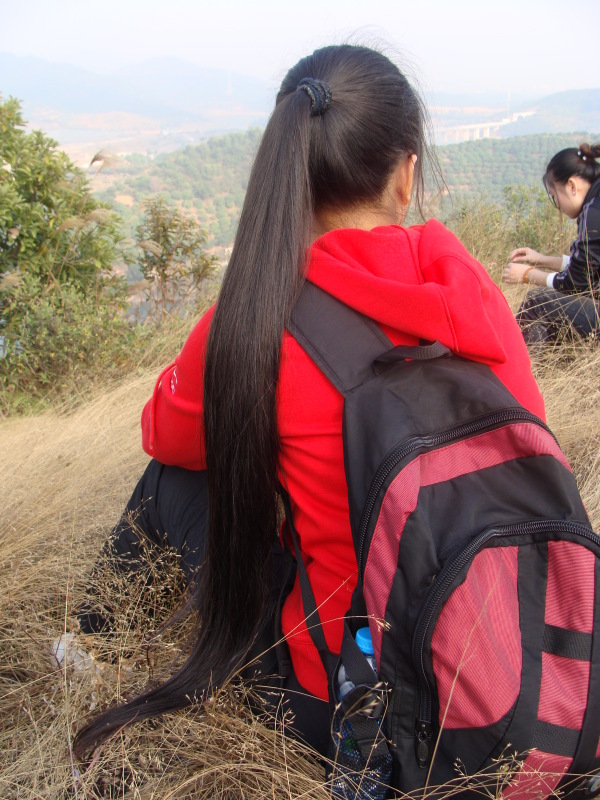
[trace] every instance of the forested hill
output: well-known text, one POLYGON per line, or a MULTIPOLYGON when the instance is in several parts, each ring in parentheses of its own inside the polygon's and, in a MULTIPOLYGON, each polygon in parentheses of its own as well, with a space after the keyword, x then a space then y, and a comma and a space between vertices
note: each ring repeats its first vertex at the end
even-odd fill
POLYGON ((539 186, 547 163, 554 154, 563 148, 577 146, 583 141, 598 141, 600 134, 542 134, 504 139, 484 139, 436 148, 437 154, 447 184, 452 195, 461 199, 484 195, 490 199, 502 202, 505 186, 518 184, 539 186))
MULTIPOLYGON (((125 218, 134 222, 139 213, 140 202, 150 195, 162 194, 170 204, 178 206, 197 219, 209 234, 211 244, 225 246, 232 242, 251 164, 261 136, 261 129, 250 130, 212 138, 198 145, 152 158, 138 155, 125 156, 115 168, 101 172, 93 179, 92 186, 100 198, 112 202, 125 218)), ((539 185, 547 162, 554 153, 565 147, 576 146, 582 141, 598 141, 600 134, 547 134, 498 139, 486 139, 438 147, 437 155, 454 204, 482 195, 491 200, 502 202, 506 185, 539 185)))
POLYGON ((196 218, 209 235, 210 244, 226 246, 232 242, 239 213, 244 197, 251 165, 263 131, 255 128, 244 132, 233 133, 211 138, 197 146, 191 146, 153 158, 135 154, 118 159, 116 168, 101 171, 91 183, 100 199, 110 201, 126 220, 134 221, 140 214, 140 204, 150 195, 162 195, 170 205, 177 206, 196 218))

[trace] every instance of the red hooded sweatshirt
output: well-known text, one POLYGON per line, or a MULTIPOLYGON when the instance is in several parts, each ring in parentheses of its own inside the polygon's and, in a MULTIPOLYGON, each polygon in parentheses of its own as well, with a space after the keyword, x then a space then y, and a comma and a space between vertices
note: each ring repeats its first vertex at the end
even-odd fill
MULTIPOLYGON (((455 236, 437 221, 413 227, 385 226, 371 230, 343 229, 327 233, 313 243, 307 279, 377 322, 394 344, 418 344, 419 339, 438 340, 458 355, 487 364, 524 407, 544 419, 544 403, 532 374, 524 340, 503 295, 480 264, 471 257, 455 236)), ((303 557, 331 651, 340 652, 343 616, 356 583, 357 568, 351 537, 342 445, 342 397, 291 336, 284 334, 277 398, 278 423, 281 448, 280 478, 290 494, 303 557)), ((199 470, 205 467, 202 410, 204 354, 213 308, 196 325, 175 362, 163 371, 142 416, 144 450, 161 462, 199 470)), ((327 696, 326 675, 306 627, 298 581, 283 607, 282 621, 297 679, 306 690, 326 700, 327 696)))

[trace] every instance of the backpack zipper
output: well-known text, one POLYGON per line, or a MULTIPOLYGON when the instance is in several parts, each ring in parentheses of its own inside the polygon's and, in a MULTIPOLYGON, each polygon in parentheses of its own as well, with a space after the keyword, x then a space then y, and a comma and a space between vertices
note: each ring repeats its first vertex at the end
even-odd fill
POLYGON ((412 649, 412 657, 418 680, 419 714, 415 725, 415 748, 418 765, 423 768, 428 764, 433 733, 432 708, 432 692, 424 662, 425 645, 430 626, 440 602, 446 595, 458 574, 491 539, 545 532, 558 532, 574 534, 600 545, 600 537, 591 529, 580 523, 562 520, 536 520, 489 529, 474 538, 443 567, 425 600, 415 626, 412 649))
POLYGON ((364 505, 358 532, 358 566, 360 579, 364 579, 363 551, 371 514, 380 491, 392 470, 414 450, 422 448, 435 448, 461 438, 476 434, 489 427, 515 421, 532 422, 543 428, 556 440, 551 430, 535 415, 521 408, 515 408, 491 413, 478 420, 460 425, 442 433, 411 437, 407 439, 386 458, 380 465, 374 477, 364 505))

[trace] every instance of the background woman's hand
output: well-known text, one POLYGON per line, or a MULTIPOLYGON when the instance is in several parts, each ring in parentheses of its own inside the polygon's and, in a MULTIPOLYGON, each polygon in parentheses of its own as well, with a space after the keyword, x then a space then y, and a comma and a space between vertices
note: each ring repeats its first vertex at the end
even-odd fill
POLYGON ((514 262, 523 263, 531 265, 539 265, 544 258, 542 254, 528 247, 516 248, 511 252, 509 261, 514 262))
MULTIPOLYGON (((507 283, 514 284, 523 283, 523 274, 531 267, 527 262, 523 263, 510 262, 505 268, 502 274, 502 280, 507 283)), ((512 252, 518 252, 517 250, 512 252)))

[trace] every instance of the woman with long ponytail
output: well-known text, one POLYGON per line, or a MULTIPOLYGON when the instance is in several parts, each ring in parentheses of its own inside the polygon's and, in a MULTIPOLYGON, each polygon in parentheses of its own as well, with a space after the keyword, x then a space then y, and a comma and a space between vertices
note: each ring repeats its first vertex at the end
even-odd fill
MULTIPOLYGON (((233 248, 217 303, 197 324, 176 361, 163 371, 142 418, 144 449, 160 463, 208 472, 209 523, 204 562, 194 590, 199 622, 188 658, 168 681, 125 703, 108 709, 78 732, 76 752, 82 758, 120 726, 197 702, 246 663, 251 646, 268 615, 274 580, 272 555, 279 537, 279 483, 288 490, 303 558, 320 613, 328 648, 340 651, 343 617, 358 576, 351 537, 342 443, 342 397, 286 330, 286 325, 305 280, 311 281, 378 323, 396 345, 438 339, 462 356, 487 363, 525 406, 543 416, 543 406, 520 333, 499 290, 451 233, 436 221, 408 228, 402 226, 415 185, 419 210, 423 196, 423 166, 427 158, 423 104, 405 76, 386 56, 369 48, 343 45, 321 48, 295 65, 284 79, 254 162, 233 248)), ((292 672, 283 683, 283 695, 296 714, 296 733, 323 752, 329 735, 326 674, 306 627, 297 580, 284 602, 280 621, 291 655, 292 672)))

